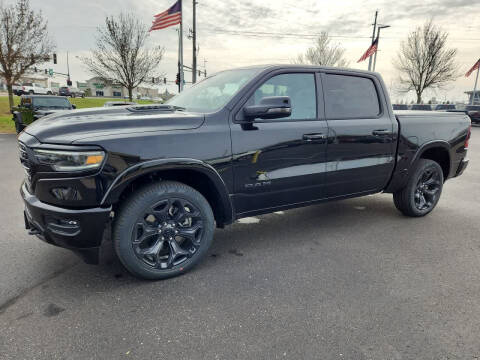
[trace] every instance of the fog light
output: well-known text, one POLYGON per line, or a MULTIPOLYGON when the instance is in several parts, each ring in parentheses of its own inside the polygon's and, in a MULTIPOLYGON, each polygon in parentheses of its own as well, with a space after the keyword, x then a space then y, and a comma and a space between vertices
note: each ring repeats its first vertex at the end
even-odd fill
POLYGON ((55 188, 51 189, 51 193, 52 193, 54 197, 60 200, 81 200, 81 196, 79 192, 75 189, 70 187, 58 187, 60 188, 55 188))

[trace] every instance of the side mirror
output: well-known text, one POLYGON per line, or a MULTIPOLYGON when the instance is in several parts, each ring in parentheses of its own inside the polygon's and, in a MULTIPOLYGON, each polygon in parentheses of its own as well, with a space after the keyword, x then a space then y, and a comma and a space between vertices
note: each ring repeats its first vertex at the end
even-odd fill
POLYGON ((72 106, 72 109, 76 109, 77 108, 75 104, 70 105, 72 106))
POLYGON ((291 114, 291 102, 290 97, 286 96, 276 96, 272 97, 265 97, 260 100, 259 104, 255 105, 247 106, 243 109, 244 115, 246 119, 252 121, 257 118, 266 119, 271 119, 289 117, 291 114))

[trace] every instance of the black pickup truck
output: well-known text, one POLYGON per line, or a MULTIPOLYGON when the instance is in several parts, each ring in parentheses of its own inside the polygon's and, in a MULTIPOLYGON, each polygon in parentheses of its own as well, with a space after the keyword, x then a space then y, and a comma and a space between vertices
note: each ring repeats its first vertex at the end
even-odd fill
POLYGON ((382 79, 378 73, 332 68, 295 66, 261 66, 220 72, 202 81, 161 105, 102 108, 50 115, 35 122, 19 135, 20 160, 27 175, 20 189, 25 205, 24 217, 27 229, 45 241, 78 252, 88 263, 98 262, 101 245, 112 242, 119 259, 132 274, 149 279, 159 279, 178 275, 190 269, 204 257, 212 241, 215 226, 222 227, 240 218, 324 202, 383 192, 392 193, 395 205, 404 215, 417 217, 426 215, 437 205, 445 180, 461 175, 468 163, 466 157, 471 124, 467 115, 460 113, 404 111, 394 113, 382 79))

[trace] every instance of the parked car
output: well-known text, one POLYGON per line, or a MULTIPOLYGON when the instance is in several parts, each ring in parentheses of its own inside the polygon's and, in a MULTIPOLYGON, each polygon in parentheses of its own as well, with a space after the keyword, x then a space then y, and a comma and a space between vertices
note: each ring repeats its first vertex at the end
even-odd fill
POLYGON ((47 115, 60 111, 75 109, 75 105, 72 105, 66 98, 56 97, 58 96, 22 95, 19 106, 13 108, 13 117, 12 119, 15 123, 16 132, 19 133, 27 126, 36 120, 47 115))
POLYGON ((432 111, 431 105, 427 104, 412 104, 410 108, 410 110, 415 110, 428 111, 432 111))
POLYGON ((13 84, 12 87, 12 91, 14 95, 18 95, 19 96, 23 94, 22 87, 22 85, 18 84, 13 84))
POLYGON ((49 87, 44 87, 43 85, 35 83, 23 83, 22 86, 22 94, 27 94, 34 95, 32 94, 47 95, 52 95, 53 93, 52 89, 49 87))
POLYGON ((437 104, 435 107, 435 111, 440 111, 455 110, 455 104, 437 104))
POLYGON ((123 106, 134 105, 138 104, 136 102, 122 101, 108 101, 104 103, 104 107, 108 107, 123 106))
POLYGON ((49 243, 74 250, 88 262, 98 263, 101 246, 111 240, 121 263, 134 275, 149 279, 162 279, 186 273, 203 258, 212 242, 215 226, 222 228, 240 218, 324 202, 383 192, 393 193, 394 205, 406 216, 421 217, 431 212, 439 201, 445 181, 463 173, 468 163, 466 156, 471 129, 470 119, 463 113, 433 113, 393 112, 384 82, 378 73, 346 69, 289 65, 251 67, 220 72, 188 88, 165 104, 135 105, 128 107, 84 109, 49 116, 34 123, 19 135, 20 160, 26 170, 26 177, 20 191, 24 201, 26 229, 49 243))
POLYGON ((394 110, 408 110, 408 105, 406 104, 394 104, 392 105, 393 109, 394 110))
POLYGON ((59 96, 63 96, 75 98, 76 97, 85 97, 85 93, 84 91, 77 88, 71 87, 60 87, 58 92, 59 96))
POLYGON ((472 123, 479 124, 480 122, 480 105, 461 105, 455 110, 447 110, 450 112, 459 112, 467 114, 470 118, 472 122, 472 123))

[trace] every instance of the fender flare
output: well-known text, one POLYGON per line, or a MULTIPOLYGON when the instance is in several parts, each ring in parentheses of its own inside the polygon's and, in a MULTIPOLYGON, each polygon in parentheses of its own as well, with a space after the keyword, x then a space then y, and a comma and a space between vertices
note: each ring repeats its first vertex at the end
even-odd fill
POLYGON ((105 206, 105 204, 109 204, 118 197, 121 192, 132 182, 142 176, 159 171, 168 170, 192 170, 200 172, 208 177, 212 181, 219 196, 223 208, 224 222, 226 224, 233 222, 235 217, 233 205, 230 199, 229 193, 226 185, 219 173, 210 165, 200 160, 188 158, 169 158, 165 159, 161 159, 145 161, 134 165, 126 169, 116 177, 105 193, 101 201, 101 206, 105 206))
POLYGON ((421 145, 416 152, 410 164, 410 169, 414 167, 417 162, 420 158, 423 153, 429 149, 434 148, 440 147, 447 151, 447 153, 449 158, 449 162, 450 170, 452 167, 452 158, 450 153, 451 147, 451 146, 447 141, 443 140, 432 140, 421 145))

